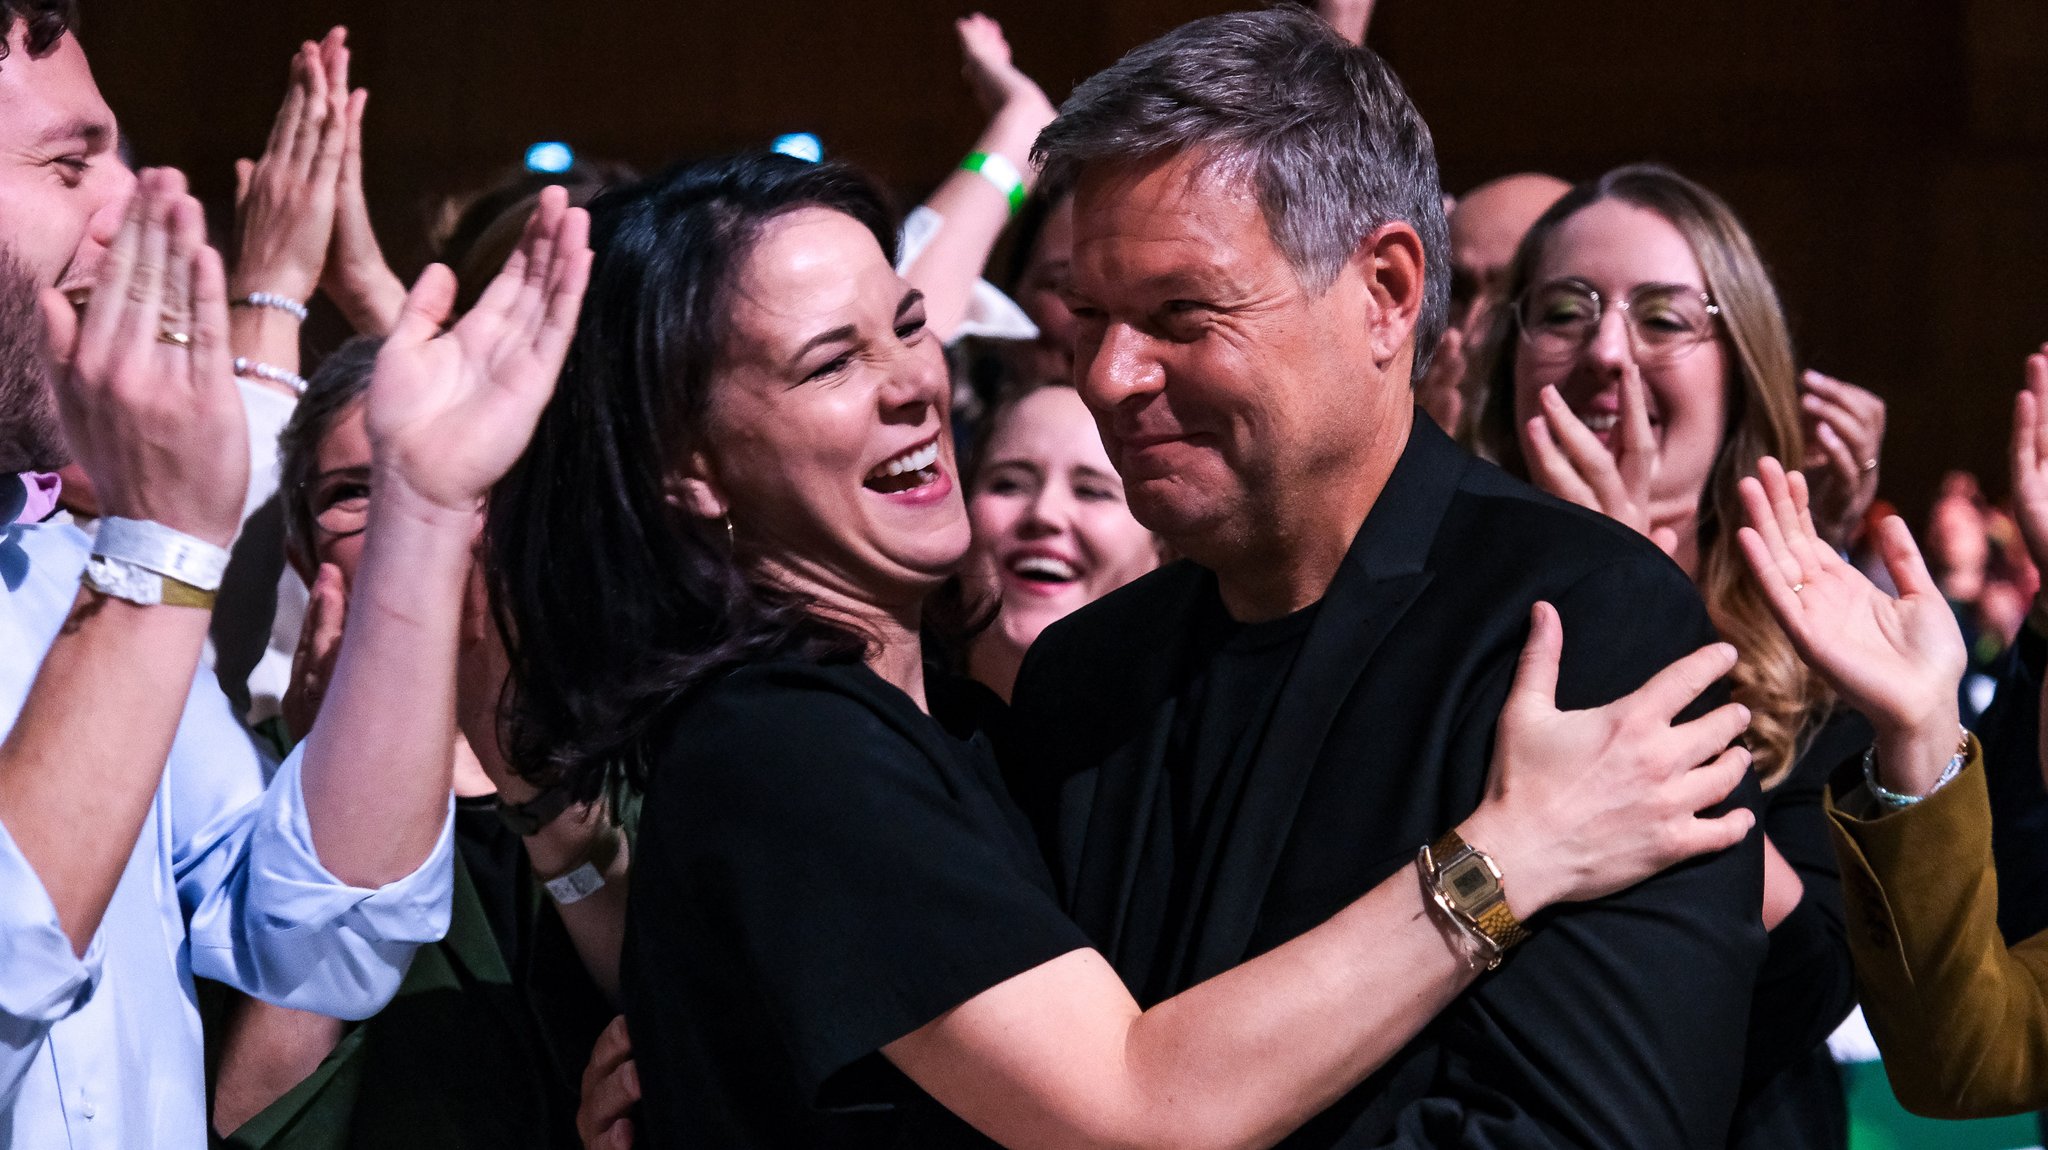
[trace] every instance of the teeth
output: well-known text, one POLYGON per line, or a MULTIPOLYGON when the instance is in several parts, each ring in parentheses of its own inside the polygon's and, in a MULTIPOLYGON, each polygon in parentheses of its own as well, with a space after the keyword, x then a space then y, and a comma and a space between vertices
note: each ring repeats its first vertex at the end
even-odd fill
POLYGON ((1583 416, 1582 421, 1588 429, 1596 432, 1609 431, 1618 425, 1619 417, 1614 413, 1596 413, 1583 416))
POLYGON ((876 469, 875 474, 880 477, 894 477, 909 472, 922 470, 937 464, 939 453, 937 440, 934 440, 924 446, 889 461, 876 469))
POLYGON ((65 293, 67 299, 76 310, 82 310, 88 302, 92 293, 92 288, 76 288, 65 293))
POLYGON ((1027 556, 1014 561, 1011 566, 1013 571, 1020 576, 1042 578, 1050 581, 1071 582, 1078 578, 1078 573, 1071 564, 1050 556, 1027 556))

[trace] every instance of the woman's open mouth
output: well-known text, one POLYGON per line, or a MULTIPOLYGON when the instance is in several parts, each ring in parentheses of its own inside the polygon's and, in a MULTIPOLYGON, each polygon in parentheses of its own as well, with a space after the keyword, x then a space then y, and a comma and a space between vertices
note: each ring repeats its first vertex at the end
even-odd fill
POLYGON ((938 439, 935 437, 925 443, 885 462, 873 469, 863 481, 863 486, 882 494, 895 494, 914 490, 937 482, 942 474, 938 466, 940 453, 938 439))

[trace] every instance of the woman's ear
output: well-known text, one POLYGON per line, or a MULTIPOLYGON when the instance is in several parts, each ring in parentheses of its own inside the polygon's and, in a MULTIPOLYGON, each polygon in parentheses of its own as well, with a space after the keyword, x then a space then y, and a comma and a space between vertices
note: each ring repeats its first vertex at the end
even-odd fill
POLYGON ((695 518, 711 520, 723 519, 727 514, 730 506, 716 485, 709 462, 701 452, 692 452, 686 465, 680 472, 670 474, 665 482, 665 497, 670 505, 695 518))

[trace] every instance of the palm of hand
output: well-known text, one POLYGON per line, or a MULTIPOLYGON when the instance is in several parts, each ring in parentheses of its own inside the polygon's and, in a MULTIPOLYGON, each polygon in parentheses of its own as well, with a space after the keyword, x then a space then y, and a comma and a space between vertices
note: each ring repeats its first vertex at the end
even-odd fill
POLYGON ((444 508, 459 509, 473 506, 519 455, 552 388, 552 367, 512 334, 501 319, 478 310, 448 332, 415 346, 391 348, 380 354, 369 396, 367 423, 374 450, 419 494, 444 508))
POLYGON ((1875 722, 1890 719, 1902 724, 1917 718, 1915 701, 1943 694, 1963 673, 1968 655, 1948 604, 1938 596, 1912 591, 1895 600, 1877 588, 1862 573, 1838 559, 1823 572, 1807 581, 1795 596, 1799 615, 1787 621, 1795 643, 1810 663, 1827 668, 1845 695, 1857 700, 1875 722))

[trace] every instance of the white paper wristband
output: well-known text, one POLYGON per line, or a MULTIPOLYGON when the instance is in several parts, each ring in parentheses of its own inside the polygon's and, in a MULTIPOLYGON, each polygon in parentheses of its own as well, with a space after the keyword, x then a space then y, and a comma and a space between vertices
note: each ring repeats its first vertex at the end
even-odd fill
POLYGON ((605 886, 606 882, 602 872, 591 862, 587 861, 565 875, 546 881, 543 885, 549 896, 559 905, 566 906, 582 900, 605 886))
POLYGON ((207 592, 218 592, 229 560, 228 551, 156 522, 112 517, 99 519, 92 552, 94 556, 139 567, 207 592))

